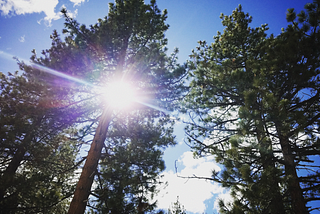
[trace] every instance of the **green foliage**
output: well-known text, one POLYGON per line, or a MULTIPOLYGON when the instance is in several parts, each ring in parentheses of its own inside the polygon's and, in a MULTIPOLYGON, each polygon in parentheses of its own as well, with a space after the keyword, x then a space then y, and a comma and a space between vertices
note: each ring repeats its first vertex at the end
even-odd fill
MULTIPOLYGON (((176 104, 184 89, 182 79, 185 73, 185 67, 177 64, 177 49, 169 57, 166 52, 167 40, 163 34, 169 27, 165 23, 167 11, 160 12, 154 0, 149 5, 140 0, 128 0, 111 3, 108 16, 88 28, 68 16, 66 10, 61 10, 66 19, 63 40, 55 30, 51 36, 52 44, 50 48, 41 52, 40 57, 33 49, 32 66, 19 62, 22 77, 17 74, 9 77, 1 74, 1 124, 0 128, 1 138, 0 153, 1 157, 1 203, 1 209, 9 213, 43 212, 48 213, 65 213, 68 206, 68 199, 74 189, 74 171, 83 159, 76 165, 75 160, 80 147, 85 141, 90 142, 90 135, 95 131, 101 112, 107 105, 98 89, 115 79, 124 78, 135 86, 138 92, 149 105, 162 109, 169 110, 176 108, 176 104), (58 72, 63 75, 53 75, 58 72)), ((162 157, 162 149, 175 143, 172 127, 172 121, 161 111, 137 103, 128 113, 115 110, 99 168, 97 173, 96 188, 92 193, 99 200, 93 203, 93 212, 142 212, 154 210, 156 203, 149 204, 159 182, 159 174, 164 168, 162 157)))
POLYGON ((74 186, 72 180, 77 149, 75 142, 70 136, 76 132, 70 125, 74 123, 72 109, 68 109, 63 107, 57 108, 61 100, 57 100, 57 96, 47 88, 45 84, 35 82, 24 74, 19 76, 17 72, 6 76, 2 74, 0 82, 1 86, 0 107, 0 137, 0 164, 0 206, 1 212, 10 213, 37 213, 41 212, 60 213, 66 212, 67 205, 65 200, 70 194, 74 186))
POLYGON ((185 89, 182 79, 185 74, 185 66, 177 63, 177 49, 169 56, 166 52, 167 39, 164 34, 169 27, 165 22, 167 15, 166 9, 162 13, 153 0, 148 5, 141 0, 116 0, 114 4, 110 3, 108 16, 98 20, 97 24, 88 26, 82 25, 68 15, 65 9, 61 11, 65 17, 64 40, 55 30, 51 36, 52 44, 51 48, 43 51, 39 57, 34 50, 31 60, 36 64, 40 66, 26 67, 25 70, 28 76, 44 82, 57 90, 57 96, 69 96, 71 101, 65 104, 70 108, 74 107, 76 122, 81 129, 82 139, 89 139, 89 134, 94 133, 101 113, 108 105, 103 96, 97 89, 105 87, 109 83, 116 79, 124 79, 136 87, 137 92, 148 105, 137 103, 127 112, 114 110, 113 119, 109 127, 101 162, 98 168, 95 184, 96 188, 92 193, 94 197, 90 204, 92 208, 91 212, 98 212, 107 213, 112 212, 121 213, 149 211, 154 209, 155 204, 149 204, 149 200, 156 192, 156 186, 159 182, 159 173, 165 168, 162 159, 162 148, 176 144, 172 132, 172 121, 162 112, 157 109, 170 110, 177 108, 177 103, 185 89), (81 80, 76 82, 47 72, 42 66, 58 71, 81 80), (141 204, 148 204, 147 209, 138 211, 141 204), (156 105, 156 109, 148 107, 156 105))
POLYGON ((220 203, 221 213, 307 213, 305 204, 309 201, 318 200, 319 196, 316 183, 311 177, 318 179, 319 166, 311 161, 312 157, 320 154, 318 147, 319 103, 319 31, 319 17, 315 15, 319 8, 319 2, 315 0, 313 4, 306 4, 306 12, 301 12, 297 16, 293 9, 288 10, 287 19, 291 24, 277 37, 266 35, 267 25, 256 28, 249 27, 252 17, 244 13, 240 5, 230 16, 221 15, 222 23, 225 27, 223 33, 218 32, 210 46, 204 41, 200 41, 196 51, 192 52, 190 64, 190 92, 186 98, 184 104, 185 111, 194 112, 195 117, 186 129, 190 144, 198 155, 212 154, 216 157, 216 161, 223 164, 225 168, 221 173, 213 173, 213 180, 220 182, 223 186, 231 188, 231 193, 234 198, 234 203, 228 205, 220 203), (312 168, 316 170, 314 174, 298 178, 297 171, 301 169, 308 170, 312 168), (204 138, 210 138, 210 144, 200 142, 204 138), (309 187, 305 187, 304 179, 309 180, 309 187))
POLYGON ((136 115, 131 114, 126 120, 116 124, 111 133, 109 133, 108 144, 101 160, 97 182, 98 187, 93 191, 96 198, 93 203, 97 203, 97 213, 139 213, 139 207, 145 212, 154 210, 156 203, 151 203, 154 195, 156 195, 159 182, 159 175, 164 169, 164 163, 162 159, 162 148, 174 143, 174 139, 172 136, 172 128, 165 131, 163 122, 156 124, 153 121, 143 120, 142 114, 136 115))

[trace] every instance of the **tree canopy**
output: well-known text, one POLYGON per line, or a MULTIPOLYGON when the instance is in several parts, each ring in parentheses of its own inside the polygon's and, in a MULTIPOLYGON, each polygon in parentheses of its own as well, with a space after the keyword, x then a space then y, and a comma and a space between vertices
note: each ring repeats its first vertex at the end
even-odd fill
MULTIPOLYGON (((64 111, 61 114, 57 112, 56 117, 60 116, 62 120, 70 119, 69 123, 62 121, 63 128, 77 127, 76 136, 78 148, 85 144, 91 143, 93 148, 99 145, 94 157, 89 153, 85 163, 94 159, 94 165, 84 166, 84 170, 89 169, 89 175, 85 179, 91 179, 90 185, 82 186, 81 177, 77 187, 75 196, 84 192, 87 196, 92 193, 88 203, 75 200, 74 204, 84 204, 83 212, 87 203, 93 210, 105 213, 113 212, 126 213, 127 211, 139 213, 154 209, 156 203, 151 203, 152 196, 156 193, 156 185, 159 181, 159 173, 165 168, 162 158, 163 148, 175 144, 171 120, 164 112, 175 108, 177 101, 184 89, 182 80, 186 68, 177 63, 177 50, 171 55, 167 55, 167 40, 163 33, 169 28, 165 22, 167 15, 166 11, 161 12, 153 0, 148 5, 139 0, 118 1, 109 5, 109 14, 103 19, 99 19, 97 24, 88 27, 81 25, 67 14, 66 9, 61 10, 66 19, 63 39, 55 30, 51 36, 52 45, 49 49, 42 51, 40 57, 34 49, 31 59, 33 64, 19 63, 25 79, 33 87, 33 83, 45 88, 47 93, 39 96, 44 99, 52 95, 55 99, 48 102, 51 106, 47 107, 48 111, 64 111), (140 98, 129 110, 109 109, 110 103, 104 99, 103 90, 114 81, 119 79, 127 81, 134 86, 140 98), (106 114, 108 117, 107 126, 100 126, 96 132, 98 121, 105 121, 106 114), (105 132, 98 145, 93 135, 100 135, 100 131, 105 132), (92 181, 96 189, 91 191, 92 181), (101 165, 97 167, 98 161, 101 165)), ((81 212, 72 207, 68 212, 81 212)), ((59 133, 50 133, 50 137, 54 138, 59 133)), ((18 91, 22 90, 21 84, 17 86, 18 91)), ((41 127, 45 125, 40 122, 36 127, 41 127)))
POLYGON ((1 184, 0 191, 0 210, 6 213, 10 213, 63 212, 67 207, 65 199, 70 196, 73 186, 71 181, 74 176, 73 173, 76 167, 76 155, 78 150, 74 136, 78 132, 73 126, 75 121, 73 117, 74 113, 71 109, 67 109, 63 107, 57 108, 51 108, 59 103, 54 91, 49 90, 46 86, 31 79, 27 78, 25 74, 21 75, 17 72, 13 74, 1 75, 0 117, 0 161, 0 180, 1 184))
MULTIPOLYGON (((178 49, 171 54, 167 53, 167 41, 165 34, 169 27, 166 23, 167 11, 160 11, 155 0, 146 3, 142 0, 116 0, 110 4, 107 16, 98 20, 96 24, 88 26, 82 25, 68 15, 67 9, 61 9, 65 19, 65 26, 62 37, 56 30, 51 34, 52 46, 38 54, 33 49, 30 63, 18 62, 21 71, 0 76, 0 212, 13 213, 103 213, 156 213, 157 204, 155 198, 160 182, 160 174, 165 168, 162 156, 165 148, 176 143, 173 128, 174 122, 167 113, 174 110, 191 115, 185 131, 188 142, 196 156, 213 155, 217 163, 225 166, 221 172, 213 171, 209 179, 231 189, 232 203, 219 202, 220 213, 294 213, 305 214, 320 207, 310 207, 309 202, 320 201, 319 185, 320 177, 318 158, 320 154, 319 124, 320 20, 319 14, 320 2, 316 0, 305 6, 305 10, 297 14, 294 9, 287 9, 288 26, 278 35, 268 35, 268 24, 251 28, 252 17, 243 11, 241 5, 229 15, 220 14, 225 31, 218 32, 211 44, 201 40, 184 66, 177 62, 178 49), (113 105, 105 96, 109 85, 119 80, 130 83, 138 97, 131 106, 125 109, 113 105), (85 146, 91 146, 87 156, 82 153, 85 146), (184 81, 188 70, 188 81, 184 81)), ((178 199, 167 212, 172 213, 186 213, 178 199)))
POLYGON ((190 144, 197 155, 213 154, 217 162, 222 164, 226 167, 221 173, 213 172, 212 180, 222 183, 223 187, 231 187, 234 203, 228 206, 221 201, 221 213, 306 213, 312 209, 307 207, 307 202, 319 200, 319 165, 314 161, 314 157, 319 155, 319 29, 319 18, 316 14, 319 9, 319 2, 315 1, 305 6, 306 10, 297 15, 293 9, 288 9, 287 20, 292 23, 277 36, 272 35, 267 36, 267 25, 255 28, 249 26, 253 18, 242 11, 241 5, 229 16, 221 15, 222 23, 225 27, 223 33, 218 32, 211 45, 201 40, 196 50, 192 52, 190 64, 191 72, 190 92, 185 100, 185 110, 192 116, 186 131, 190 144), (304 170, 308 173, 298 175, 298 170, 304 170))

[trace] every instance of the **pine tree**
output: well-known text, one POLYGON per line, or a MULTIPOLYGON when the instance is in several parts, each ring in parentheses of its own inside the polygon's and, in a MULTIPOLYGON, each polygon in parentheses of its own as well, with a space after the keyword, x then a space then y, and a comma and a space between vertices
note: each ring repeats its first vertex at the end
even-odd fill
POLYGON ((294 22, 277 37, 266 35, 267 25, 252 29, 249 24, 253 18, 243 12, 241 6, 234 11, 231 16, 221 16, 222 24, 226 27, 223 33, 218 32, 214 42, 210 46, 203 41, 199 41, 200 45, 191 55, 193 69, 192 74, 191 91, 187 99, 186 108, 193 112, 194 116, 186 131, 190 141, 197 155, 208 154, 216 155, 216 161, 223 164, 226 168, 221 173, 213 172, 213 180, 220 182, 226 187, 230 187, 235 200, 229 207, 221 201, 221 213, 307 213, 306 203, 310 200, 318 200, 317 180, 319 166, 315 164, 307 164, 312 162, 312 156, 319 154, 318 146, 319 140, 316 134, 319 120, 318 107, 318 93, 319 89, 318 78, 319 51, 317 38, 319 34, 318 19, 314 14, 319 6, 316 1, 312 4, 306 5, 308 14, 303 12, 299 14, 299 22, 295 22, 295 17, 293 10, 288 11, 288 20, 294 22), (297 172, 301 167, 305 169, 315 168, 315 173, 306 177, 298 177, 297 172), (304 179, 309 181, 307 189, 303 187, 304 179), (309 98, 303 97, 301 93, 307 93, 309 98))
MULTIPOLYGON (((0 210, 4 213, 16 213, 53 212, 63 213, 67 207, 64 199, 68 198, 73 187, 70 182, 73 176, 76 147, 75 142, 70 137, 74 131, 70 125, 74 123, 71 112, 64 108, 55 108, 58 102, 52 91, 48 91, 45 85, 28 78, 25 74, 21 75, 17 73, 6 76, 1 73, 0 120, 0 134, 1 138, 0 151, 1 166, 0 175, 0 210)), ((19 66, 23 67, 22 62, 19 66)))
MULTIPOLYGON (((105 162, 106 166, 98 166, 102 151, 107 157, 102 156, 102 163, 110 154, 112 161, 119 161, 124 157, 120 156, 121 149, 132 151, 131 145, 135 146, 144 142, 142 149, 147 149, 146 157, 140 157, 141 161, 151 158, 148 163, 152 170, 148 171, 148 167, 143 168, 139 175, 147 173, 147 181, 154 179, 156 174, 163 169, 163 164, 160 160, 160 149, 174 143, 170 118, 158 109, 170 110, 174 108, 175 102, 180 96, 184 89, 181 80, 185 72, 185 68, 176 63, 177 50, 171 55, 167 57, 166 50, 167 39, 163 36, 168 27, 165 23, 167 12, 161 13, 154 0, 147 4, 140 0, 119 1, 109 5, 109 14, 103 19, 99 19, 97 24, 86 27, 68 16, 66 10, 62 10, 66 20, 64 31, 65 35, 64 42, 55 30, 52 36, 52 47, 42 52, 42 56, 38 57, 35 52, 32 58, 35 65, 28 70, 28 74, 41 80, 51 83, 53 87, 61 88, 60 92, 72 97, 72 101, 77 104, 76 109, 78 121, 83 121, 83 128, 84 134, 96 134, 91 143, 91 147, 78 184, 69 212, 82 213, 85 209, 95 175, 99 175, 101 179, 106 174, 104 179, 112 184, 117 181, 107 175, 115 162, 105 162), (143 104, 137 103, 126 113, 108 108, 110 103, 106 103, 99 90, 110 83, 115 79, 124 79, 136 87, 137 93, 144 97, 143 104), (138 121, 135 125, 144 127, 141 136, 137 133, 123 134, 120 147, 112 152, 108 146, 120 141, 112 138, 109 134, 117 129, 119 123, 125 127, 129 126, 130 121, 138 121), (157 129, 158 133, 152 138, 152 133, 157 129), (61 73, 68 76, 62 77, 61 73)), ((122 204, 125 197, 130 196, 132 201, 137 201, 137 198, 146 200, 147 196, 141 197, 140 190, 146 181, 145 177, 137 187, 136 193, 131 195, 125 192, 119 194, 118 204, 122 204), (120 195, 127 194, 124 198, 120 195)), ((102 195, 97 191, 97 197, 113 200, 112 196, 102 195)), ((135 163, 127 163, 123 160, 129 172, 135 163)), ((68 107, 73 106, 72 102, 67 102, 68 107)), ((149 193, 154 192, 152 185, 149 193)), ((104 195, 110 190, 104 189, 104 195)), ((129 185, 131 181, 126 181, 129 185)))

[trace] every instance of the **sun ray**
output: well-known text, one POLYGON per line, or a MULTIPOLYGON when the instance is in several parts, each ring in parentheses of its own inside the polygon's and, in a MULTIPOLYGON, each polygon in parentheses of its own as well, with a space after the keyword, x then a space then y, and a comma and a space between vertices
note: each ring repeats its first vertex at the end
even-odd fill
MULTIPOLYGON (((34 68, 53 75, 75 82, 92 87, 98 94, 105 96, 105 99, 109 105, 116 109, 121 109, 125 108, 129 106, 133 103, 138 103, 162 112, 166 114, 170 114, 170 112, 166 110, 151 104, 145 101, 144 99, 140 98, 132 84, 124 80, 126 78, 121 78, 121 80, 115 81, 110 82, 107 87, 103 87, 92 84, 80 79, 71 76, 59 71, 31 62, 27 60, 22 59, 26 64, 34 68)), ((0 50, 0 57, 9 60, 13 60, 18 59, 18 57, 0 50)))

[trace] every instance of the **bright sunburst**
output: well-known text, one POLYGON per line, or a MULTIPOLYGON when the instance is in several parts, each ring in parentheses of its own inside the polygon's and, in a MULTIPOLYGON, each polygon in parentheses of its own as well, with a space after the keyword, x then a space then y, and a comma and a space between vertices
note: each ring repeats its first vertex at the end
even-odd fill
POLYGON ((130 107, 132 104, 136 99, 136 95, 134 87, 129 83, 125 81, 121 80, 122 81, 115 81, 111 83, 110 82, 106 88, 104 88, 104 93, 105 99, 108 105, 116 109, 121 109, 130 107))

